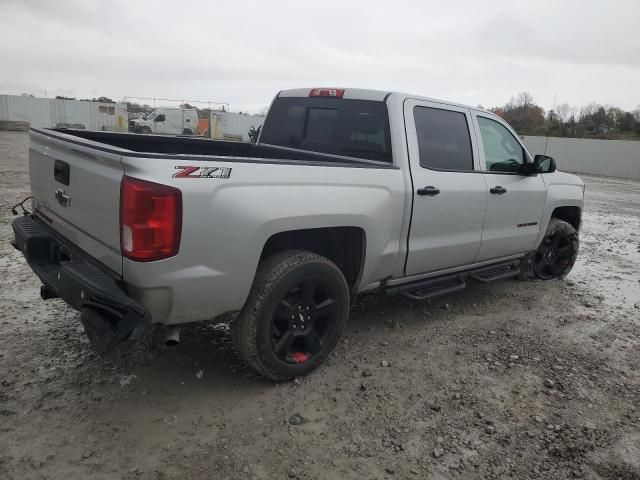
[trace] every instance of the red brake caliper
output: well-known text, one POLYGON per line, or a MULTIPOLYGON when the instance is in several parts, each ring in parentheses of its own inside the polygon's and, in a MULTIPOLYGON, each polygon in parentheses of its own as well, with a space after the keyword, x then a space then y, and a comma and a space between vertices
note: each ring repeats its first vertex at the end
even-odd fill
POLYGON ((306 362, 310 357, 306 353, 300 352, 292 352, 290 355, 297 364, 300 364, 306 362))

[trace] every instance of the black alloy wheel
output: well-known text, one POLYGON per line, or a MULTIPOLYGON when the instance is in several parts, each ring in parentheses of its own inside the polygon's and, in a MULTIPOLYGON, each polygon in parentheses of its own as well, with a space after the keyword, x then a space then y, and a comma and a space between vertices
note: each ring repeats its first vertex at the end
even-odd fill
POLYGON ((274 311, 271 324, 271 338, 273 350, 277 357, 284 362, 299 364, 309 361, 320 352, 328 337, 334 335, 338 323, 336 316, 338 312, 336 299, 337 295, 333 286, 323 278, 316 277, 304 279, 300 284, 291 288, 277 305, 274 311))
POLYGON ((262 262, 259 267, 251 291, 243 309, 230 326, 234 348, 242 359, 252 368, 265 377, 278 381, 288 380, 308 374, 324 362, 336 345, 346 323, 349 307, 349 287, 341 270, 330 260, 312 252, 297 250, 290 250, 275 254, 262 262))
POLYGON ((559 278, 564 278, 571 270, 577 257, 579 246, 578 235, 573 226, 559 219, 552 218, 544 238, 534 255, 533 262, 533 268, 536 278, 543 280, 549 280, 559 278))

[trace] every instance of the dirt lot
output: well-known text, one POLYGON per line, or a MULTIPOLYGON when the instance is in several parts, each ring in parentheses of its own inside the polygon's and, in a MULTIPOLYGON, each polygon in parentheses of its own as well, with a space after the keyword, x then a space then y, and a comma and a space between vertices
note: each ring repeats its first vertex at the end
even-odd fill
POLYGON ((92 353, 75 313, 58 300, 40 301, 39 283, 18 252, 12 249, 9 206, 28 195, 27 134, 0 132, 0 163, 2 167, 0 210, 0 265, 4 286, 0 291, 0 479, 138 478, 143 479, 232 479, 531 478, 640 479, 640 182, 587 177, 587 202, 579 263, 566 281, 543 282, 506 281, 472 286, 463 292, 425 303, 368 295, 358 298, 346 333, 327 365, 306 379, 279 385, 258 378, 235 360, 226 330, 210 323, 185 329, 180 346, 170 349, 152 341, 116 364, 105 364, 92 353))

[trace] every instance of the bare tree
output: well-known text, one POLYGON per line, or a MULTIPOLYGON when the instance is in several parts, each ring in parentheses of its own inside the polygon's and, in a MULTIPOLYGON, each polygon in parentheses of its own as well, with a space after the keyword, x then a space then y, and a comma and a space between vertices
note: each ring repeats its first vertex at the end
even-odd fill
POLYGON ((492 109, 492 111, 508 121, 517 132, 521 134, 534 134, 539 133, 544 130, 545 118, 544 110, 534 102, 532 95, 527 92, 521 92, 516 97, 512 97, 506 105, 492 109))
POLYGON ((610 128, 618 129, 621 126, 619 125, 621 120, 624 116, 625 112, 618 107, 614 107, 610 105, 606 105, 606 112, 608 120, 608 124, 610 128))
POLYGON ((591 103, 581 108, 580 112, 580 116, 583 117, 593 116, 602 106, 598 104, 595 102, 591 102, 591 103))
POLYGON ((556 107, 555 112, 560 120, 565 124, 570 118, 576 114, 577 108, 566 103, 562 103, 556 107))
POLYGON ((534 100, 532 95, 528 92, 520 92, 516 97, 515 99, 516 100, 512 99, 512 103, 517 107, 528 107, 533 104, 534 104, 534 100))

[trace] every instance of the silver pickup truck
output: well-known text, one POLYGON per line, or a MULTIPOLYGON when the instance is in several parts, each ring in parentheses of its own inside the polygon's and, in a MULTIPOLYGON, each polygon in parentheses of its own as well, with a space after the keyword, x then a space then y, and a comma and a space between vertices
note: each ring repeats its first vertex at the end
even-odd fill
POLYGON ((492 113, 461 105, 407 94, 369 90, 316 88, 281 91, 274 99, 256 145, 195 138, 86 131, 32 129, 29 159, 33 209, 13 221, 14 242, 42 282, 41 295, 43 299, 59 297, 80 312, 80 319, 94 347, 104 356, 116 355, 147 332, 152 323, 172 326, 229 316, 234 344, 241 357, 259 373, 277 381, 308 374, 325 360, 335 346, 347 320, 350 304, 358 292, 377 290, 385 294, 402 294, 417 300, 463 289, 469 280, 484 282, 513 277, 547 280, 566 276, 576 260, 585 184, 577 177, 557 170, 554 159, 544 155, 532 156, 509 125, 492 113))

